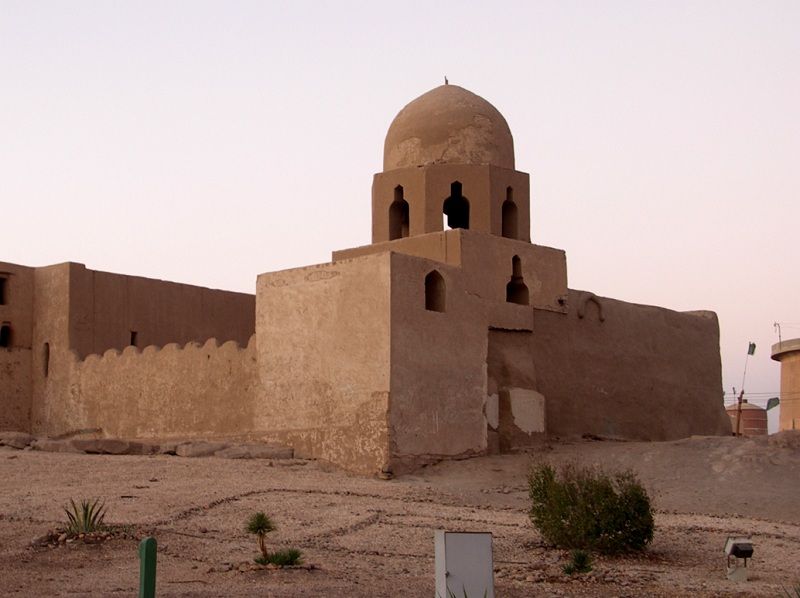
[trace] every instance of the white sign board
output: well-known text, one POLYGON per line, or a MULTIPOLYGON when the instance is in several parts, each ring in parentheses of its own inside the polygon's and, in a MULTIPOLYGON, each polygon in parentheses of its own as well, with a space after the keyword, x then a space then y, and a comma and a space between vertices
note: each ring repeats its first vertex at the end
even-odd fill
POLYGON ((435 533, 435 566, 436 598, 494 598, 493 576, 492 533, 476 532, 448 532, 438 529, 435 533))

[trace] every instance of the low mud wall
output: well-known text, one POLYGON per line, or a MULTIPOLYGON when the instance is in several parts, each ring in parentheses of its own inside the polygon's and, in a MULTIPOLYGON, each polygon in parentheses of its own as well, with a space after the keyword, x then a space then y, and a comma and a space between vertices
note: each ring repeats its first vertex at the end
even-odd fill
POLYGON ((219 345, 214 338, 203 343, 169 344, 162 347, 150 346, 141 351, 134 347, 127 347, 124 351, 108 350, 102 356, 94 354, 80 362, 73 352, 69 375, 70 381, 68 395, 65 401, 51 402, 49 417, 60 423, 61 432, 98 428, 104 436, 124 438, 143 438, 243 436, 253 431, 257 384, 255 335, 245 348, 232 341, 219 345), (55 413, 60 405, 64 412, 55 413))

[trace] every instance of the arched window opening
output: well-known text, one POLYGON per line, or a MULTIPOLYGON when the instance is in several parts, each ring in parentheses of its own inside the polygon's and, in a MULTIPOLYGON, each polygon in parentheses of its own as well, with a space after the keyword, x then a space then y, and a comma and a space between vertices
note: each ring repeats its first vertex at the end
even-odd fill
POLYGON ((512 274, 511 279, 506 288, 506 302, 522 305, 529 305, 529 291, 524 282, 521 266, 521 261, 519 257, 515 255, 512 259, 512 274))
POLYGON ((502 205, 502 236, 506 238, 518 239, 518 210, 513 198, 513 188, 507 187, 506 199, 502 205))
POLYGON ((11 347, 12 337, 12 331, 11 326, 9 322, 4 322, 0 327, 0 348, 7 348, 11 347))
POLYGON ((6 294, 7 292, 7 280, 4 276, 0 276, 0 305, 5 305, 7 302, 6 294))
POLYGON ((427 274, 425 278, 425 306, 426 310, 440 312, 445 312, 446 298, 446 293, 445 282, 440 273, 434 270, 427 274))
POLYGON ((43 348, 43 373, 44 377, 48 377, 49 372, 50 354, 50 347, 49 342, 45 342, 43 348))
POLYGON ((138 345, 138 332, 131 329, 130 334, 130 341, 129 345, 132 346, 137 347, 138 345))
POLYGON ((446 219, 446 226, 452 229, 460 228, 465 229, 469 229, 469 218, 470 214, 469 201, 462 195, 462 184, 456 181, 451 184, 451 195, 444 201, 443 208, 443 214, 446 219))
POLYGON ((404 200, 403 186, 397 186, 394 191, 394 200, 391 205, 389 211, 389 240, 404 238, 409 237, 409 204, 404 200))

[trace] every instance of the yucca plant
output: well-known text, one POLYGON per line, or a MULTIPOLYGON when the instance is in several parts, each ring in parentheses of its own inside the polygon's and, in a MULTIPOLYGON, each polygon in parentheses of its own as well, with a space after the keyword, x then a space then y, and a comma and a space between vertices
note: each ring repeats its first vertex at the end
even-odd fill
POLYGON ((105 504, 97 498, 93 500, 87 499, 81 499, 80 504, 76 504, 74 500, 70 498, 70 504, 64 507, 67 518, 67 524, 65 530, 68 534, 74 535, 92 533, 104 529, 104 518, 106 513, 105 504))
POLYGON ((257 536, 258 540, 259 548, 262 554, 262 558, 266 563, 269 555, 266 547, 265 540, 266 534, 275 530, 276 528, 270 518, 264 512, 257 512, 252 515, 248 521, 246 528, 247 532, 257 536))

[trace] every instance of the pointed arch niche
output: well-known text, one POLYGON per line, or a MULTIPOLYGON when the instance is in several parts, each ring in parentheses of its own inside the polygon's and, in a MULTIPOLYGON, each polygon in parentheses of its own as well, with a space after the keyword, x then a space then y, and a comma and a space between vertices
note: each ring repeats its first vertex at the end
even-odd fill
POLYGON ((445 312, 446 304, 446 289, 445 282, 441 274, 437 271, 433 270, 426 275, 425 280, 425 306, 426 310, 440 312, 445 312))
POLYGON ((522 274, 521 263, 519 256, 515 255, 512 259, 512 275, 510 281, 507 285, 506 290, 506 302, 529 306, 529 291, 522 274))
POLYGON ((443 229, 449 228, 454 229, 458 228, 465 229, 469 229, 470 215, 470 208, 468 199, 463 196, 461 182, 455 180, 451 185, 451 192, 449 197, 445 199, 443 206, 443 229))
POLYGON ((506 192, 506 198, 502 205, 502 236, 506 238, 519 239, 518 222, 518 209, 513 197, 513 191, 512 187, 507 187, 506 192))
POLYGON ((404 238, 409 237, 409 205, 404 196, 404 191, 402 186, 398 185, 394 190, 394 199, 389 209, 389 240, 404 238))

